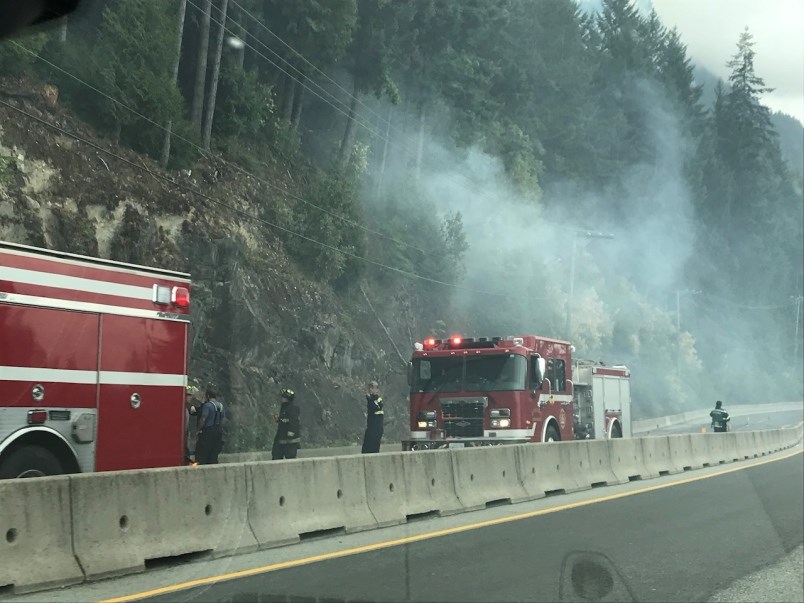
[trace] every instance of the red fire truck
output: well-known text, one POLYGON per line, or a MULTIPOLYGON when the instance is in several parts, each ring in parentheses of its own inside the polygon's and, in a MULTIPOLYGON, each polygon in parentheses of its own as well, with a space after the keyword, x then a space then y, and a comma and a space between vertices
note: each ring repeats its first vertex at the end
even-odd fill
POLYGON ((456 336, 445 340, 430 338, 416 346, 409 369, 411 437, 403 442, 403 450, 411 450, 594 438, 627 437, 631 435, 630 374, 625 366, 608 367, 598 363, 573 360, 570 342, 535 336, 472 338, 456 336))
POLYGON ((184 391, 187 369, 189 316, 189 276, 185 274, 0 242, 0 478, 29 477, 66 473, 100 471, 183 465, 184 459, 184 391))

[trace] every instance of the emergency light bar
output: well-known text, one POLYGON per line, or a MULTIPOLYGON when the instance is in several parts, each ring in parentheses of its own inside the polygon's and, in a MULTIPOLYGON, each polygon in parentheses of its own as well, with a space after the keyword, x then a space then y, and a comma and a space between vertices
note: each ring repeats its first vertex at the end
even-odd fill
POLYGON ((484 338, 467 338, 456 335, 445 340, 433 338, 432 337, 424 339, 422 346, 424 350, 451 349, 470 349, 493 348, 502 339, 498 337, 492 338, 482 337, 484 338))
POLYGON ((189 308, 190 302, 190 293, 188 288, 175 286, 171 287, 154 284, 153 287, 152 299, 153 303, 160 305, 173 305, 179 308, 185 309, 189 308))

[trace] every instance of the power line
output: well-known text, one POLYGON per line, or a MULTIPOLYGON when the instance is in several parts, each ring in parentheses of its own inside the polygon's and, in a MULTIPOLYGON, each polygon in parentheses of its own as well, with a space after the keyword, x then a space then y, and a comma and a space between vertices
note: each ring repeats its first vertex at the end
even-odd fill
POLYGON ((15 41, 9 41, 20 49, 40 60, 46 64, 71 78, 161 130, 168 133, 175 138, 190 145, 200 152, 203 157, 215 159, 249 177, 292 198, 346 223, 359 228, 369 234, 375 235, 395 243, 415 250, 427 255, 439 256, 436 252, 428 251, 417 246, 397 239, 391 236, 369 228, 362 224, 311 202, 298 195, 294 194, 271 182, 261 178, 243 168, 236 163, 230 162, 221 157, 216 157, 196 143, 170 130, 163 125, 159 123, 87 82, 63 68, 42 57, 15 41))
MULTIPOLYGON (((231 0, 232 4, 236 6, 251 19, 318 73, 331 82, 346 94, 351 99, 355 100, 384 123, 401 135, 402 139, 407 139, 407 135, 390 121, 384 118, 365 104, 357 97, 344 88, 315 65, 302 54, 281 38, 251 13, 245 9, 235 0, 231 0)), ((406 146, 398 144, 345 112, 313 91, 312 92, 322 100, 368 131, 378 139, 405 152, 409 156, 415 159, 417 155, 406 146)), ((297 68, 251 33, 246 30, 247 35, 255 40, 275 56, 305 78, 306 81, 313 81, 308 78, 297 68)), ((254 46, 243 41, 245 45, 293 80, 310 90, 305 84, 259 52, 254 46)), ((461 172, 455 171, 457 175, 476 187, 483 187, 484 184, 461 172)), ((312 83, 345 107, 345 104, 318 84, 314 82, 312 83)), ((190 0, 187 1, 198 10, 202 10, 190 0)), ((225 29, 232 35, 236 36, 231 30, 225 29)), ((563 228, 563 225, 554 224, 554 226, 563 228)), ((227 19, 234 20, 229 15, 227 19)))
MULTIPOLYGON (((306 83, 295 77, 276 63, 267 57, 252 45, 244 42, 245 46, 249 47, 258 55, 294 81, 345 116, 364 128, 378 138, 384 140, 381 134, 380 134, 355 117, 350 116, 348 112, 339 107, 308 86, 306 83)), ((236 34, 223 23, 214 17, 210 17, 211 21, 222 27, 224 31, 236 37, 236 34)), ((187 0, 187 3, 203 14, 204 10, 192 1, 194 0, 187 0)))
MULTIPOLYGON (((61 127, 0 99, 0 104, 29 118, 51 129, 80 142, 92 148, 118 160, 131 167, 147 173, 156 179, 163 181, 183 191, 229 210, 245 218, 283 232, 332 251, 396 273, 407 277, 467 292, 511 299, 504 293, 475 289, 435 279, 389 265, 351 252, 317 240, 250 213, 237 207, 215 198, 200 191, 186 186, 167 176, 157 173, 122 156, 61 127)), ((530 300, 537 300, 541 298, 526 298, 530 300)))
MULTIPOLYGON (((232 4, 238 8, 242 13, 246 15, 279 42, 302 60, 306 64, 347 95, 348 98, 354 100, 385 124, 397 131, 401 136, 406 137, 406 134, 400 130, 389 120, 383 117, 366 104, 357 96, 350 92, 304 56, 301 52, 298 51, 235 0, 231 0, 232 4)), ((303 73, 280 55, 274 52, 275 56, 279 57, 284 63, 290 66, 299 73, 303 73)), ((270 48, 254 36, 250 32, 246 31, 246 33, 257 40, 264 48, 270 48)))

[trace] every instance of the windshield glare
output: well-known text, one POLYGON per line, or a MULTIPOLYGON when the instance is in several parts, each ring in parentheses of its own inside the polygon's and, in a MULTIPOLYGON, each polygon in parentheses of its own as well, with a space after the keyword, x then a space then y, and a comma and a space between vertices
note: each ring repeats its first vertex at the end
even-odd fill
POLYGON ((485 355, 465 358, 465 376, 464 373, 464 358, 456 357, 437 357, 416 360, 414 364, 414 392, 502 391, 526 389, 527 361, 523 356, 516 354, 509 355, 485 355))

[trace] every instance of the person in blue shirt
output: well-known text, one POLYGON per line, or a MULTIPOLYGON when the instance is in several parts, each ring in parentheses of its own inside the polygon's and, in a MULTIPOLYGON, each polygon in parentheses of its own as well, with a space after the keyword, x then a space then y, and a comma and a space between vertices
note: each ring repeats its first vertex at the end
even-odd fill
POLYGON ((207 387, 205 399, 198 412, 199 416, 198 421, 197 441, 195 455, 195 460, 199 465, 212 464, 218 464, 218 455, 220 454, 223 442, 223 432, 222 425, 225 415, 222 403, 217 400, 217 394, 212 387, 207 387))

